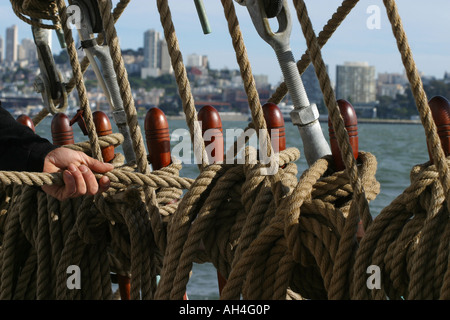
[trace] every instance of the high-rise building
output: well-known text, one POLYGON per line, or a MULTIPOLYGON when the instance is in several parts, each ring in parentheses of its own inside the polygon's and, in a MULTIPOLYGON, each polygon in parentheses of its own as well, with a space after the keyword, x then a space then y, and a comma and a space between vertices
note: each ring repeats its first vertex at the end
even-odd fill
POLYGON ((159 40, 160 42, 160 33, 152 29, 148 30, 144 33, 144 59, 143 68, 157 68, 158 66, 159 40))
POLYGON ((0 63, 3 62, 4 50, 4 44, 3 39, 4 38, 0 37, 0 63))
POLYGON ((172 73, 172 68, 168 52, 167 43, 165 39, 161 39, 161 36, 159 32, 151 29, 144 32, 144 57, 143 64, 141 72, 141 77, 145 78, 148 76, 158 76, 162 74, 168 73, 172 73))
POLYGON ((365 62, 347 62, 343 65, 338 65, 336 68, 336 95, 337 99, 345 99, 357 104, 367 104, 376 101, 376 90, 375 67, 371 66, 365 62))
POLYGON ((18 29, 17 25, 14 25, 9 28, 6 29, 6 50, 5 61, 12 62, 16 62, 18 58, 18 29))

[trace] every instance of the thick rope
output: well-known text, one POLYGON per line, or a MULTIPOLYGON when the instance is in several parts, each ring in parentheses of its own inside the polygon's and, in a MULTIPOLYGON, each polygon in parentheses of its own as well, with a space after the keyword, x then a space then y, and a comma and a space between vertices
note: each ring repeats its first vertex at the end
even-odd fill
MULTIPOLYGON (((139 188, 134 187, 128 182, 118 189, 110 188, 107 194, 85 197, 59 202, 34 186, 11 185, 14 190, 6 214, 5 233, 2 237, 0 273, 1 271, 0 291, 4 299, 108 299, 112 298, 110 271, 115 269, 116 263, 110 264, 116 259, 110 259, 109 254, 117 254, 117 258, 126 261, 118 263, 132 272, 132 298, 152 299, 156 288, 156 276, 160 270, 162 259, 153 238, 153 231, 148 216, 144 195, 139 195, 139 188), (66 282, 68 276, 66 271, 69 265, 76 265, 86 272, 82 272, 82 290, 68 290, 66 282), (128 235, 130 242, 124 246, 120 242, 128 235), (131 261, 131 270, 126 267, 127 260, 131 261), (111 240, 114 251, 107 249, 111 240)), ((177 165, 177 169, 172 165, 159 171, 157 180, 164 184, 160 187, 152 186, 156 189, 162 190, 162 194, 157 193, 155 199, 159 207, 164 208, 163 215, 172 214, 173 200, 179 199, 181 192, 168 194, 164 190, 169 191, 172 172, 178 172, 181 166, 177 165)), ((132 171, 113 169, 129 174, 137 174, 132 171)), ((190 188, 191 183, 185 184, 185 188, 179 190, 190 188)))
POLYGON ((429 163, 413 167, 411 174, 411 185, 376 217, 363 238, 355 260, 355 269, 351 294, 353 299, 414 299, 418 300, 427 299, 448 299, 449 248, 450 238, 449 218, 445 195, 439 179, 440 174, 436 166, 429 163), (381 290, 369 290, 365 283, 367 277, 360 278, 359 270, 366 270, 369 265, 375 265, 381 268, 381 290))
MULTIPOLYGON (((111 188, 116 189, 122 189, 131 185, 144 186, 148 186, 152 188, 167 187, 182 188, 180 189, 188 188, 193 180, 188 178, 173 177, 163 172, 154 172, 149 174, 145 174, 124 170, 120 169, 114 169, 104 174, 94 174, 98 180, 103 176, 107 176, 111 182, 111 188)), ((7 186, 14 185, 22 186, 26 185, 30 186, 57 185, 63 184, 62 173, 19 172, 15 171, 0 171, 0 184, 5 187, 7 186)))
POLYGON ((444 152, 441 146, 440 141, 430 108, 428 106, 428 100, 425 92, 423 88, 423 84, 413 57, 412 51, 409 45, 405 31, 402 24, 401 18, 399 14, 395 0, 383 0, 392 29, 400 52, 407 76, 410 82, 412 91, 426 135, 427 142, 440 173, 440 179, 447 198, 450 196, 450 180, 449 171, 444 152))
POLYGON ((59 18, 57 14, 56 1, 54 0, 31 1, 29 0, 10 0, 13 10, 17 17, 23 21, 29 24, 40 28, 51 29, 60 29, 59 18), (33 19, 51 20, 54 24, 47 24, 39 22, 33 19))
POLYGON ((344 121, 339 111, 337 104, 335 95, 328 75, 326 71, 326 67, 321 55, 320 48, 309 17, 306 6, 303 0, 294 0, 294 5, 306 39, 309 51, 325 100, 337 139, 343 160, 346 166, 354 192, 355 201, 352 204, 349 216, 346 221, 346 228, 344 234, 341 238, 339 248, 339 258, 335 263, 333 275, 333 285, 329 294, 331 299, 339 299, 348 298, 349 284, 349 276, 346 272, 352 262, 352 256, 356 249, 355 232, 358 222, 358 218, 362 219, 364 228, 368 227, 372 220, 368 204, 362 184, 358 174, 356 163, 349 141, 348 134, 345 128, 344 121))
MULTIPOLYGON (((224 165, 212 164, 204 169, 189 190, 184 196, 173 218, 168 230, 168 244, 161 275, 161 281, 158 287, 156 295, 156 299, 181 299, 185 290, 192 264, 199 251, 202 238, 212 234, 212 225, 217 217, 225 217, 217 211, 229 208, 221 204, 228 199, 227 194, 232 191, 234 185, 240 186, 244 168, 251 165, 224 165)), ((289 160, 298 158, 299 152, 295 149, 290 149, 283 152, 289 160)), ((259 175, 259 169, 247 171, 259 175)), ((247 189, 241 189, 244 195, 251 191, 247 189)), ((235 216, 236 210, 231 207, 231 214, 235 216)), ((296 181, 295 174, 290 177, 296 181)), ((243 223, 238 226, 242 228, 243 223)), ((239 237, 239 231, 236 236, 239 237)))
POLYGON ((399 257, 405 257, 405 245, 393 244, 389 247, 397 248, 395 252, 386 256, 396 259, 395 265, 388 261, 386 264, 387 272, 393 269, 395 277, 391 274, 392 283, 383 281, 384 289, 374 296, 378 299, 395 298, 427 299, 449 296, 448 234, 447 230, 442 237, 436 228, 442 226, 448 225, 448 209, 449 185, 448 166, 428 104, 428 100, 423 88, 422 82, 412 55, 395 1, 384 1, 386 9, 403 63, 407 74, 426 135, 427 142, 430 147, 433 159, 435 159, 438 178, 442 187, 433 186, 429 204, 423 204, 417 207, 412 206, 414 199, 426 198, 429 192, 424 189, 432 180, 427 179, 422 180, 423 174, 411 182, 411 186, 401 195, 382 211, 363 239, 355 261, 354 284, 351 294, 355 299, 367 299, 371 294, 363 285, 361 276, 369 264, 377 264, 383 268, 382 256, 386 254, 387 246, 396 236, 400 232, 400 239, 407 242, 414 238, 410 244, 416 243, 418 249, 414 248, 409 251, 411 256, 407 260, 407 272, 400 267, 399 263, 405 264, 399 257), (440 282, 426 281, 427 271, 436 267, 430 265, 434 260, 435 250, 439 246, 439 277, 440 282), (380 238, 380 234, 387 226, 392 232, 380 238), (433 295, 428 284, 433 283, 435 287, 433 295), (421 213, 418 218, 409 212, 421 213), (370 262, 370 255, 374 255, 374 261, 370 262), (442 253, 442 247, 446 249, 448 253, 442 253), (419 218, 426 212, 426 218, 419 218), (435 244, 430 246, 432 240, 435 244), (434 234, 428 230, 434 230, 434 234), (396 222, 392 221, 395 216, 396 222), (425 261, 430 262, 427 266, 425 261), (442 210, 442 214, 437 214, 442 210), (411 217, 416 217, 410 221, 411 217))
POLYGON ((80 109, 83 110, 83 116, 88 130, 89 140, 91 145, 92 157, 101 161, 103 160, 101 150, 98 144, 98 138, 93 120, 92 113, 87 96, 86 89, 81 71, 77 52, 72 35, 71 31, 67 26, 67 22, 68 18, 65 4, 63 0, 58 0, 57 5, 58 11, 60 15, 61 21, 63 27, 65 40, 67 45, 67 49, 71 66, 73 71, 73 75, 76 80, 76 86, 80 102, 80 109))
POLYGON ((132 137, 133 147, 136 156, 138 169, 142 173, 146 173, 150 171, 149 165, 146 158, 145 146, 137 118, 137 114, 132 95, 127 73, 121 52, 118 38, 114 23, 114 18, 111 12, 112 9, 110 1, 101 0, 98 2, 103 25, 106 34, 105 36, 108 43, 113 64, 116 74, 121 96, 123 102, 131 137, 132 137))
MULTIPOLYGON (((295 276, 302 278, 301 282, 295 282, 295 291, 306 298, 325 298, 332 285, 333 267, 338 255, 339 238, 345 230, 345 220, 348 216, 353 194, 346 172, 344 171, 328 176, 326 173, 331 162, 330 156, 326 159, 320 159, 304 172, 287 197, 283 199, 278 207, 265 220, 258 233, 245 251, 234 262, 221 298, 226 299, 238 299, 241 293, 245 293, 244 299, 285 299, 288 288, 293 289, 295 276)), ((369 154, 360 153, 359 157, 362 163, 359 169, 367 190, 369 190, 368 199, 374 199, 379 191, 379 183, 375 181, 376 162, 374 157, 369 154)), ((348 272, 352 269, 350 264, 348 272)))
POLYGON ((204 142, 202 136, 202 131, 199 124, 193 96, 191 90, 190 83, 187 76, 187 72, 183 62, 183 60, 175 30, 169 6, 167 0, 158 0, 157 5, 160 16, 161 23, 164 31, 164 35, 168 45, 168 49, 180 97, 182 101, 183 110, 185 114, 187 123, 194 148, 194 156, 201 156, 201 159, 196 160, 201 162, 198 167, 202 170, 209 164, 209 160, 205 148, 204 142))
MULTIPOLYGON (((242 34, 240 30, 239 23, 236 14, 233 1, 231 0, 222 0, 224 11, 236 56, 244 86, 246 92, 250 110, 252 115, 252 121, 259 139, 267 148, 267 157, 272 158, 275 154, 271 143, 262 109, 251 68, 242 34)), ((272 183, 271 185, 274 189, 277 203, 285 194, 285 191, 281 183, 280 175, 279 175, 278 171, 274 173, 269 173, 269 180, 270 178, 272 183)))

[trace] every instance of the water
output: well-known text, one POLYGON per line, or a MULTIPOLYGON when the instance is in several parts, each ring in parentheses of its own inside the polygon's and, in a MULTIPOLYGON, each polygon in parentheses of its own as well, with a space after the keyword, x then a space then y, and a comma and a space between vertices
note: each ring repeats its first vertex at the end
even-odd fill
MULTIPOLYGON (((414 165, 426 162, 428 158, 424 129, 421 125, 407 124, 363 124, 358 125, 359 133, 359 150, 373 153, 379 162, 376 177, 381 185, 381 191, 375 200, 370 203, 371 212, 374 217, 396 197, 410 184, 409 177, 410 170, 414 165)), ((194 264, 193 271, 187 289, 189 299, 219 299, 216 270, 211 264, 194 264)), ((297 162, 299 173, 303 172, 308 167, 303 154, 300 136, 297 128, 290 123, 286 123, 286 129, 287 147, 298 147, 301 153, 301 157, 297 162)), ((50 124, 51 120, 48 116, 36 129, 37 133, 51 140, 50 124)), ((184 165, 180 175, 195 178, 199 172, 196 164, 184 165)), ((169 125, 171 133, 178 128, 187 128, 185 120, 170 120, 169 125)), ((231 128, 245 129, 247 122, 223 122, 224 129, 231 128)), ((74 126, 75 142, 85 141, 89 138, 81 134, 80 128, 74 126)), ((328 140, 326 124, 322 124, 323 131, 328 140)), ((189 135, 187 132, 184 138, 189 139, 189 135)), ((141 120, 142 131, 143 133, 143 120, 141 120)), ((172 145, 179 143, 173 140, 172 145)), ((117 132, 113 124, 113 132, 117 132)))

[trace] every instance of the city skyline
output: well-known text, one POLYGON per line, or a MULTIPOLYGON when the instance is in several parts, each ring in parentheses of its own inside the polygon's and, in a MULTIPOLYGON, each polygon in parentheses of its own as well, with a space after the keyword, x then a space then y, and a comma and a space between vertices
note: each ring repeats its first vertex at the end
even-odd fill
MULTIPOLYGON (((366 25, 370 14, 366 11, 375 1, 361 0, 349 15, 322 51, 325 62, 329 67, 330 76, 335 83, 337 65, 350 61, 366 62, 376 67, 376 73, 403 73, 403 66, 382 2, 378 4, 380 11, 380 29, 371 29, 366 25)), ((420 10, 416 10, 414 3, 423 3, 417 0, 397 0, 399 9, 418 68, 424 75, 442 78, 445 72, 450 70, 450 64, 447 53, 450 48, 450 44, 444 33, 450 28, 450 21, 444 17, 444 12, 450 12, 450 1, 434 0, 420 10), (418 15, 423 20, 428 23, 418 23, 418 15)), ((205 5, 211 27, 212 33, 208 35, 203 34, 193 3, 183 2, 171 6, 173 20, 184 59, 191 54, 207 55, 211 68, 218 69, 226 68, 237 69, 238 67, 220 2, 204 0, 205 5)), ((131 2, 117 24, 122 49, 136 49, 143 46, 143 35, 146 30, 153 29, 163 34, 155 4, 143 5, 144 1, 137 0, 131 2), (146 17, 144 24, 137 22, 146 17)), ((272 85, 278 83, 282 77, 273 49, 258 36, 252 24, 245 7, 235 4, 236 9, 252 69, 254 74, 267 74, 272 85)), ((341 2, 337 0, 325 0, 329 6, 320 5, 321 1, 305 1, 317 34, 341 2)), ((0 24, 0 33, 6 46, 5 35, 6 29, 15 23, 19 27, 19 44, 23 38, 31 38, 31 27, 17 18, 12 11, 10 4, 1 4, 0 12, 4 18, 0 24)), ((292 3, 289 2, 293 24, 291 39, 291 47, 296 59, 300 58, 306 47, 292 3)), ((54 53, 59 53, 59 44, 54 39, 53 44, 54 53)))

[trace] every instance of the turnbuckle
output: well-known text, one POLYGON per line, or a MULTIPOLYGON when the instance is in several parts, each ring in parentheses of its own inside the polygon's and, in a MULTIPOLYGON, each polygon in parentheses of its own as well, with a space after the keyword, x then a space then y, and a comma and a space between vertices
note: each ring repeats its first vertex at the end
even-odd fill
POLYGON ((313 163, 318 159, 326 155, 331 154, 330 148, 323 134, 319 121, 319 113, 316 105, 310 103, 295 61, 290 45, 290 38, 292 27, 292 23, 289 8, 286 0, 235 0, 239 3, 246 6, 255 27, 260 37, 270 45, 274 50, 276 55, 286 84, 295 109, 290 114, 292 123, 298 127, 303 143, 305 156, 309 165, 313 163), (272 31, 269 20, 274 13, 277 20, 279 28, 276 32, 272 31), (271 8, 268 16, 266 9, 271 8))

